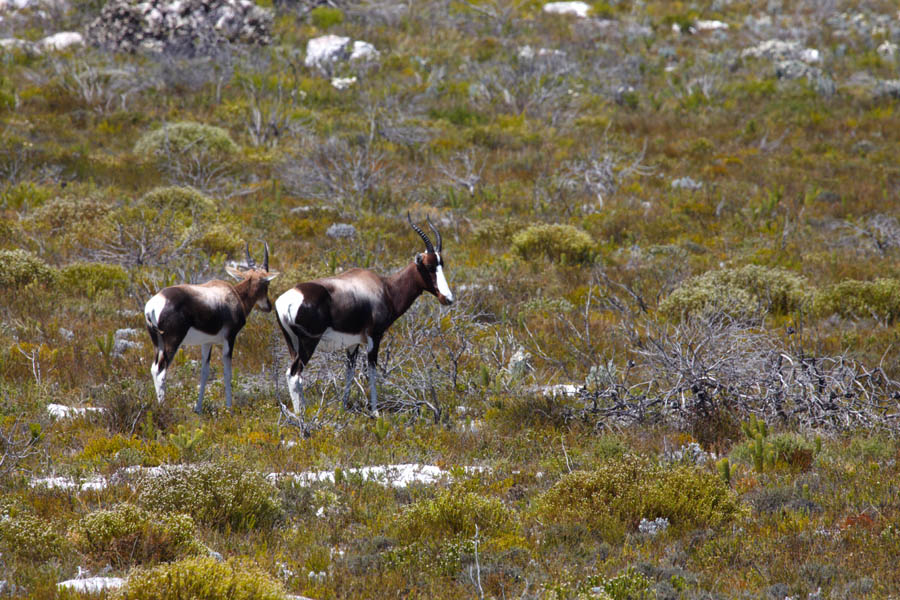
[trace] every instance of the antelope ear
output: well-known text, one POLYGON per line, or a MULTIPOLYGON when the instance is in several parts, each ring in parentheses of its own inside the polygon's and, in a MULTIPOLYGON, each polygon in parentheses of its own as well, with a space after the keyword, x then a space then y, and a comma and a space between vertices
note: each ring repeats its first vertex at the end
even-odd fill
POLYGON ((234 278, 239 281, 244 279, 243 273, 239 269, 226 265, 225 268, 226 272, 234 278))
POLYGON ((277 277, 281 273, 279 272, 268 272, 268 275, 264 278, 267 282, 272 280, 277 277))
POLYGON ((417 253, 415 259, 415 261, 418 266, 422 266, 423 262, 422 254, 421 253, 417 253))

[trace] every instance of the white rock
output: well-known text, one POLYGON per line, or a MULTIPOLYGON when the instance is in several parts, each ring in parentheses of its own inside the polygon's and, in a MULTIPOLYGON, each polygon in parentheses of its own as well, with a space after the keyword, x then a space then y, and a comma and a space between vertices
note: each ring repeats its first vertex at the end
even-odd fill
POLYGON ((56 489, 86 491, 98 491, 104 489, 108 486, 107 480, 100 476, 96 476, 79 484, 74 479, 67 477, 50 477, 34 479, 29 483, 30 487, 46 487, 50 489, 56 489))
POLYGON ((100 413, 104 412, 104 409, 100 407, 73 407, 52 403, 47 406, 47 411, 50 417, 56 419, 63 419, 86 415, 88 413, 100 413))
POLYGON ((19 50, 27 52, 34 52, 36 49, 35 44, 29 41, 16 38, 5 38, 0 40, 0 48, 7 50, 19 50))
POLYGON ((91 577, 83 579, 74 579, 61 582, 57 584, 58 589, 69 589, 81 593, 98 593, 107 590, 112 590, 117 589, 123 586, 125 582, 124 578, 112 577, 91 577))
POLYGON ((888 40, 886 40, 877 47, 876 51, 881 57, 886 59, 893 58, 897 55, 898 49, 898 45, 888 40))
MULTIPOLYGON (((345 469, 341 470, 345 476, 358 477, 365 481, 373 481, 383 485, 398 488, 403 488, 414 483, 433 484, 449 476, 449 472, 433 465, 414 464, 381 465, 345 469)), ((289 479, 301 485, 308 485, 319 482, 328 482, 333 483, 335 479, 335 471, 312 471, 296 473, 270 473, 265 476, 273 484, 280 480, 289 479)), ((464 467, 465 473, 479 473, 487 470, 485 467, 464 467)))
POLYGON ((352 49, 350 56, 350 60, 375 60, 381 55, 376 48, 371 43, 359 40, 355 40, 352 49))
POLYGON ((553 397, 562 396, 576 396, 581 386, 574 384, 555 384, 551 385, 538 386, 535 391, 545 396, 553 397))
POLYGON ((793 41, 786 41, 775 39, 771 39, 759 43, 755 46, 742 50, 741 57, 745 57, 766 58, 774 60, 798 59, 808 63, 818 62, 822 59, 820 53, 817 49, 811 48, 804 48, 799 42, 793 41))
POLYGON ((75 32, 58 32, 42 39, 38 44, 43 48, 47 50, 64 50, 71 47, 84 45, 84 39, 81 33, 75 32))
POLYGON ((803 62, 810 63, 815 63, 821 61, 821 56, 819 50, 811 48, 805 48, 800 52, 799 57, 803 62))
POLYGON ((566 2, 552 2, 548 3, 543 6, 543 12, 553 14, 559 14, 574 15, 580 18, 587 17, 591 8, 589 4, 579 1, 568 1, 566 2))
POLYGON ((304 64, 308 67, 314 67, 326 62, 330 62, 338 59, 350 42, 350 38, 346 37, 329 34, 308 40, 304 64))
POLYGON ((689 189, 694 190, 702 188, 703 184, 694 180, 690 176, 686 176, 681 178, 676 179, 671 182, 671 186, 676 189, 689 189))
POLYGON ((343 78, 337 77, 331 79, 331 85, 335 88, 339 90, 343 90, 350 87, 352 85, 357 81, 357 77, 354 76, 350 77, 343 78))
POLYGON ((694 23, 693 28, 697 31, 711 31, 729 29, 729 24, 716 20, 699 20, 694 23))

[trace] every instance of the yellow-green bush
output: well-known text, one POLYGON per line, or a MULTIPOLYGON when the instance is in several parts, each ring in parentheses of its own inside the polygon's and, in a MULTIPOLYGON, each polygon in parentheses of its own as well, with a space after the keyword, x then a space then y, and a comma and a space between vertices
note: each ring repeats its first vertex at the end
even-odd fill
POLYGON ((344 19, 344 14, 340 9, 327 6, 318 6, 310 11, 310 18, 312 23, 318 28, 324 30, 336 25, 343 23, 344 19))
POLYGON ((515 522, 514 513, 498 499, 485 497, 469 492, 461 493, 455 490, 446 490, 438 494, 435 498, 416 502, 404 508, 396 523, 397 538, 404 543, 459 537, 474 537, 477 524, 479 536, 489 537, 512 530, 515 522))
POLYGON ((168 562, 182 557, 204 553, 206 549, 196 536, 196 527, 191 517, 185 514, 157 514, 131 504, 120 504, 112 509, 95 511, 85 516, 70 528, 70 537, 76 549, 88 556, 96 564, 110 564, 117 568, 124 568, 132 564, 145 563, 168 562))
POLYGON ((219 562, 210 558, 191 558, 146 569, 139 569, 131 572, 125 586, 114 596, 123 600, 237 600, 284 600, 286 595, 281 586, 266 573, 257 567, 234 560, 219 562))
POLYGON ((50 284, 56 281, 58 272, 37 256, 27 250, 18 249, 14 250, 0 250, 0 288, 20 288, 35 282, 50 284))
POLYGON ((824 288, 815 294, 813 302, 813 311, 820 316, 828 316, 836 314, 846 318, 873 318, 887 324, 893 323, 900 314, 900 281, 890 278, 880 278, 872 281, 847 280, 824 288))
POLYGON ((201 522, 218 527, 228 526, 235 530, 248 530, 253 528, 270 526, 281 517, 282 511, 280 499, 276 488, 257 472, 235 463, 207 463, 176 470, 169 470, 144 482, 139 493, 139 503, 151 510, 159 512, 177 512, 189 514, 201 522))
POLYGON ((739 268, 710 271, 686 280, 660 303, 659 310, 670 317, 686 316, 720 311, 733 316, 745 316, 762 310, 774 314, 787 314, 800 308, 807 299, 807 282, 803 277, 781 268, 769 268, 756 265, 748 265, 739 268))
POLYGON ((141 156, 152 159, 167 151, 177 154, 194 151, 226 156, 233 154, 237 151, 237 146, 230 137, 227 131, 219 127, 193 122, 179 122, 166 125, 160 128, 145 134, 137 141, 134 147, 134 153, 141 156))
POLYGON ((535 260, 543 257, 552 261, 572 264, 593 262, 594 253, 594 242, 589 234, 571 225, 557 224, 541 224, 531 226, 526 229, 515 234, 512 239, 512 248, 514 252, 526 260, 535 260))
POLYGON ((52 198, 33 211, 25 221, 31 229, 50 234, 67 233, 69 229, 76 225, 94 222, 103 218, 110 211, 110 206, 106 203, 93 198, 75 198, 67 196, 52 198))
POLYGON ((172 213, 182 215, 200 214, 207 215, 215 213, 216 206, 213 200, 193 188, 176 186, 167 186, 152 189, 141 198, 139 204, 160 214, 172 213))
POLYGON ((57 533, 51 524, 29 513, 20 510, 9 502, 0 502, 0 554, 5 558, 11 556, 30 561, 43 562, 62 555, 66 551, 67 547, 65 538, 57 533))
POLYGON ((80 293, 92 298, 98 291, 109 290, 116 292, 123 292, 127 287, 129 282, 127 272, 122 266, 103 263, 73 263, 60 270, 59 282, 67 291, 80 293))
POLYGON ((542 520, 563 525, 583 525, 595 530, 604 538, 619 539, 629 530, 636 528, 642 518, 651 519, 666 518, 674 528, 714 527, 730 521, 740 514, 741 506, 735 493, 713 472, 690 465, 662 466, 644 457, 627 455, 602 463, 594 470, 573 472, 564 476, 536 501, 536 515, 542 520))

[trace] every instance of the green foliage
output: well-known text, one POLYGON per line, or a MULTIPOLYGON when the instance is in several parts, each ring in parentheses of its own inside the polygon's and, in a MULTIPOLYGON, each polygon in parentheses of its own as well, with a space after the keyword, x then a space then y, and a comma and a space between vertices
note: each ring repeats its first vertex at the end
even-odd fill
POLYGON ((133 564, 167 562, 186 556, 205 553, 205 548, 196 537, 196 529, 192 518, 185 514, 156 514, 131 504, 120 504, 112 509, 95 511, 85 516, 70 528, 70 537, 76 549, 85 554, 96 564, 109 564, 118 569, 127 567, 133 564))
POLYGON ((51 195, 51 191, 45 187, 28 181, 24 181, 14 185, 6 187, 0 191, 0 208, 6 208, 18 210, 26 209, 30 209, 41 206, 51 195))
POLYGON ((561 224, 541 224, 531 226, 526 229, 515 234, 512 239, 512 250, 524 259, 531 261, 544 258, 565 264, 593 263, 595 251, 595 243, 589 234, 573 226, 561 224))
POLYGON ((11 556, 30 561, 44 562, 60 556, 65 553, 68 547, 64 538, 58 534, 52 525, 46 521, 25 511, 21 510, 11 502, 3 501, 0 505, 0 550, 4 557, 11 556))
POLYGON ((179 512, 189 514, 199 521, 220 528, 229 527, 233 530, 248 530, 257 527, 264 528, 270 526, 280 519, 282 512, 281 502, 276 488, 257 472, 237 463, 207 463, 184 468, 167 470, 162 474, 148 479, 142 486, 138 497, 139 503, 151 510, 159 512, 179 512))
POLYGON ((871 318, 886 324, 892 324, 900 313, 900 280, 889 278, 879 278, 873 281, 848 280, 826 287, 815 294, 813 302, 813 312, 822 317, 834 314, 850 319, 871 318))
POLYGON ((154 188, 145 194, 140 201, 141 205, 161 215, 170 213, 178 215, 210 215, 216 212, 216 206, 213 200, 191 187, 168 186, 154 188))
POLYGON ((600 586, 607 595, 613 600, 650 600, 655 598, 656 596, 651 587, 653 582, 647 577, 633 568, 629 568, 624 572, 610 579, 605 580, 600 586))
POLYGON ((67 291, 81 293, 91 298, 95 296, 97 292, 107 290, 119 293, 124 291, 128 286, 129 281, 127 272, 122 266, 103 263, 73 263, 60 270, 59 284, 67 291))
POLYGON ((660 303, 659 308, 662 313, 673 318, 721 311, 736 317, 754 314, 761 310, 774 314, 788 314, 800 308, 806 300, 808 285, 804 278, 782 268, 769 268, 756 265, 748 265, 739 268, 710 271, 685 281, 660 303))
POLYGON ((20 249, 14 250, 0 250, 0 288, 21 288, 33 283, 51 284, 56 282, 58 275, 57 271, 51 267, 39 257, 28 251, 20 249))
POLYGON ((309 14, 312 24, 319 29, 326 30, 333 26, 343 23, 344 19, 344 13, 338 8, 323 5, 312 9, 309 14))
POLYGON ((730 461, 725 457, 716 462, 717 471, 722 479, 727 485, 731 485, 732 471, 730 461))
POLYGON ((796 434, 787 433, 771 436, 768 428, 764 421, 758 419, 753 414, 748 422, 742 423, 742 429, 747 439, 732 449, 731 458, 752 465, 758 473, 777 468, 784 468, 794 471, 806 471, 811 467, 813 459, 821 447, 821 440, 811 442, 796 434))
POLYGON ((604 538, 619 539, 627 530, 635 528, 642 518, 651 519, 665 517, 674 528, 715 527, 731 521, 741 513, 741 507, 737 497, 715 473, 690 465, 661 466, 644 457, 626 455, 603 463, 591 471, 575 471, 564 476, 537 500, 536 513, 539 518, 563 524, 583 524, 595 530, 604 538))
POLYGON ((286 596, 281 586, 266 573, 256 566, 245 564, 233 559, 226 562, 219 562, 210 558, 192 558, 131 572, 126 585, 114 596, 123 600, 220 600, 226 598, 230 600, 284 600, 286 596))
POLYGON ((209 153, 215 155, 227 156, 235 153, 238 149, 226 130, 219 127, 193 122, 179 122, 166 125, 143 135, 136 143, 134 147, 134 154, 150 159, 165 155, 170 152, 177 155, 193 152, 209 153))
POLYGON ((398 539, 405 543, 457 537, 474 537, 477 525, 480 536, 490 537, 508 531, 514 527, 515 520, 514 513, 499 500, 468 492, 461 492, 451 489, 439 493, 435 498, 420 501, 405 507, 397 519, 396 530, 398 539))

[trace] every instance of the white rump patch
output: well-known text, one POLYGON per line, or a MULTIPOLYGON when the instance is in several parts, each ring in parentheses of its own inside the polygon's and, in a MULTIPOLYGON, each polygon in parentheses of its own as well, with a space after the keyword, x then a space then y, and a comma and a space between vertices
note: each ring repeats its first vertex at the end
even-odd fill
POLYGON ((160 292, 154 296, 146 303, 144 313, 148 324, 158 328, 159 319, 167 301, 165 297, 160 292))
POLYGON ((295 323, 297 314, 303 302, 304 298, 303 294, 296 288, 291 288, 278 297, 275 302, 275 307, 279 320, 286 329, 290 330, 290 326, 295 323))

